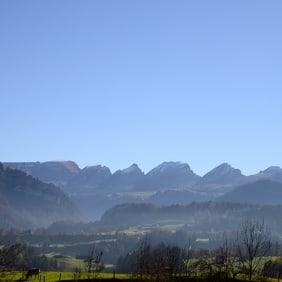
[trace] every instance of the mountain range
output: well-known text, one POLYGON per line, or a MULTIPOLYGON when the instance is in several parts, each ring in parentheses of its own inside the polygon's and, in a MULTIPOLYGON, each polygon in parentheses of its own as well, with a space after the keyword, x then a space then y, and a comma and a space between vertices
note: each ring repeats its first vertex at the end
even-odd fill
POLYGON ((16 169, 23 171, 29 175, 42 181, 60 187, 83 211, 90 219, 98 219, 107 209, 119 204, 130 202, 136 203, 149 202, 160 205, 169 204, 187 204, 195 201, 200 202, 213 200, 245 203, 266 204, 282 204, 282 199, 281 195, 282 187, 282 169, 279 167, 270 167, 265 170, 249 176, 243 175, 239 169, 236 169, 227 163, 223 163, 210 171, 201 177, 194 172, 187 163, 177 162, 164 162, 146 173, 141 170, 136 163, 127 168, 118 170, 112 173, 108 167, 100 165, 90 166, 80 169, 78 165, 72 161, 51 161, 49 162, 25 162, 3 163, 4 167, 16 169))

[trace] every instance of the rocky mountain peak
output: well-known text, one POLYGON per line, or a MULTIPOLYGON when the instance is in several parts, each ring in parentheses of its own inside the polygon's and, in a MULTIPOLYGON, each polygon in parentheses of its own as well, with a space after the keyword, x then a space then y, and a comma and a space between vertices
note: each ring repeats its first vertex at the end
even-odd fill
POLYGON ((49 162, 41 163, 41 165, 51 168, 53 167, 55 168, 60 166, 65 168, 66 170, 70 171, 70 172, 75 174, 79 173, 80 169, 78 165, 75 162, 71 161, 47 161, 49 162))
POLYGON ((53 183, 57 185, 61 186, 65 184, 74 176, 80 172, 80 170, 78 166, 75 162, 71 161, 50 161, 46 162, 16 162, 4 163, 4 166, 23 171, 30 175, 43 181, 49 183, 53 183))
POLYGON ((183 163, 178 161, 172 161, 168 162, 164 162, 159 165, 151 170, 152 171, 149 171, 147 175, 151 175, 162 174, 178 171, 191 173, 192 172, 189 165, 187 163, 183 163))
POLYGON ((192 186, 193 184, 197 182, 200 177, 195 174, 190 168, 189 164, 176 161, 164 162, 157 166, 147 173, 143 182, 139 184, 139 189, 151 190, 149 189, 157 190, 171 188, 180 188, 192 186))
POLYGON ((81 170, 79 174, 75 175, 68 183, 68 185, 72 191, 74 187, 79 187, 79 189, 91 188, 91 189, 99 187, 99 186, 107 181, 112 175, 110 170, 108 167, 100 165, 94 165, 90 166, 87 166, 81 170))
POLYGON ((121 170, 117 170, 112 176, 107 185, 111 190, 119 190, 128 191, 133 190, 136 184, 137 183, 144 178, 144 174, 138 166, 137 164, 133 164, 127 168, 121 170))
POLYGON ((213 183, 220 184, 230 184, 240 180, 244 177, 239 169, 236 169, 227 163, 222 163, 222 164, 218 166, 203 176, 200 182, 200 184, 215 184, 213 183))
POLYGON ((139 168, 137 164, 133 163, 135 164, 133 164, 127 168, 120 170, 117 171, 113 174, 116 175, 126 175, 131 174, 140 175, 144 175, 144 174, 140 168, 139 168))
POLYGON ((81 173, 85 173, 90 174, 92 173, 97 174, 106 174, 111 175, 111 172, 109 168, 105 166, 103 166, 99 164, 97 165, 93 165, 84 167, 81 171, 81 173))
POLYGON ((282 169, 278 166, 271 166, 269 167, 263 171, 260 172, 264 173, 275 174, 279 174, 281 173, 282 175, 282 169))
POLYGON ((276 166, 272 166, 270 167, 269 167, 263 171, 261 171, 256 175, 260 178, 262 178, 271 179, 275 181, 282 182, 282 169, 280 167, 276 166))

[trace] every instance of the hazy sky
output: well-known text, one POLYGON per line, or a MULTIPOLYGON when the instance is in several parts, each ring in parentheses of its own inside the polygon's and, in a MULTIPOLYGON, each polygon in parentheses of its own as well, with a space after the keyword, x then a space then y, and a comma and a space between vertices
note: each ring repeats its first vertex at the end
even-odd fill
POLYGON ((27 161, 74 160, 81 167, 92 164, 106 165, 113 171, 127 167, 136 162, 145 173, 163 161, 186 161, 197 174, 202 175, 223 162, 227 162, 245 174, 255 173, 272 165, 282 166, 282 0, 188 1, 143 0, 57 1, 27 1, 1 0, 0 5, 0 65, 1 161, 27 161))

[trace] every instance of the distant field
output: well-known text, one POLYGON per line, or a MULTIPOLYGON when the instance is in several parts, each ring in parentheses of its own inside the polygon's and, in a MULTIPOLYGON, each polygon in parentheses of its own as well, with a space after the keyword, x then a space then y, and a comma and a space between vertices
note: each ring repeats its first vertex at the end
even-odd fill
POLYGON ((154 223, 141 225, 137 225, 121 231, 119 231, 119 233, 123 233, 127 235, 141 235, 143 234, 152 232, 154 230, 163 230, 167 231, 174 232, 178 230, 182 227, 184 226, 184 222, 181 220, 164 220, 162 221, 157 222, 159 223, 154 223))
MULTIPOLYGON (((50 244, 49 247, 54 248, 62 248, 75 246, 80 245, 86 245, 93 244, 91 245, 98 244, 104 242, 113 242, 117 239, 103 239, 99 240, 89 241, 84 242, 68 243, 69 244, 63 243, 65 244, 60 243, 56 244, 50 244)), ((107 234, 110 235, 111 235, 111 233, 107 234)))
POLYGON ((47 257, 51 258, 55 258, 57 260, 58 266, 59 268, 71 271, 74 271, 75 269, 79 269, 83 271, 85 268, 85 264, 83 260, 74 258, 74 257, 57 254, 49 253, 51 254, 47 254, 47 257))

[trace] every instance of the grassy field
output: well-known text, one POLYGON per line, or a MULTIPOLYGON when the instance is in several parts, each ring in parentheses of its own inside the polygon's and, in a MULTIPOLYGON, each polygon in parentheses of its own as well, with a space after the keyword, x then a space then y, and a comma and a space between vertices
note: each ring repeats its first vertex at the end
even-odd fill
POLYGON ((121 231, 119 231, 119 233, 123 233, 130 236, 143 235, 151 232, 154 230, 159 230, 166 231, 175 232, 184 226, 184 223, 180 220, 162 220, 164 221, 160 221, 157 223, 146 224, 133 226, 128 228, 121 231))
POLYGON ((83 260, 79 259, 77 259, 71 256, 67 256, 50 253, 46 256, 50 258, 54 258, 57 260, 58 266, 61 269, 72 271, 76 269, 79 269, 84 270, 85 266, 85 264, 83 260))
MULTIPOLYGON (((4 272, 0 273, 0 281, 32 281, 51 282, 69 280, 73 280, 75 281, 80 279, 95 278, 102 278, 107 279, 113 278, 113 273, 99 273, 95 275, 96 274, 90 274, 83 272, 53 272, 51 271, 41 272, 40 277, 32 277, 27 280, 25 280, 25 272, 14 271, 12 272, 4 272)), ((130 276, 126 274, 115 274, 115 278, 126 280, 126 279, 130 279, 130 276)))
MULTIPOLYGON (((45 272, 41 272, 40 277, 32 277, 27 280, 25 280, 25 273, 21 272, 14 271, 12 272, 4 272, 0 273, 0 281, 31 281, 36 282, 36 281, 45 282, 69 281, 77 281, 87 279, 94 279, 92 278, 101 279, 113 279, 113 273, 99 273, 96 277, 91 274, 74 272, 53 272, 49 271, 45 272)), ((116 279, 131 281, 132 277, 131 275, 123 274, 114 274, 116 279)), ((276 282, 278 278, 267 278, 267 282, 276 282)), ((245 277, 237 277, 238 281, 247 281, 245 277)), ((260 277, 254 277, 254 281, 262 281, 260 277)), ((195 281, 192 278, 191 281, 195 281)), ((199 281, 201 280, 196 280, 199 281)))

